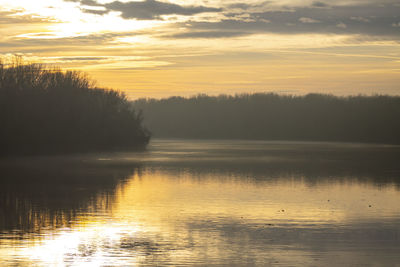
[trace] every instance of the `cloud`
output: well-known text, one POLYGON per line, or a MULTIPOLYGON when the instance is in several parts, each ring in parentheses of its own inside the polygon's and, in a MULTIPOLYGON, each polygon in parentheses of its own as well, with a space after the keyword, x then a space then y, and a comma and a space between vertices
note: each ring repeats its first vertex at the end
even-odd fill
POLYGON ((235 32, 241 35, 247 35, 267 33, 288 34, 340 34, 374 36, 381 38, 396 40, 400 39, 397 22, 400 21, 400 6, 394 4, 354 3, 351 5, 330 6, 321 4, 317 1, 312 4, 307 6, 297 7, 293 7, 289 9, 274 9, 263 11, 265 8, 254 9, 252 5, 248 4, 236 4, 229 7, 237 9, 224 9, 223 15, 219 21, 189 21, 185 23, 179 24, 175 27, 185 27, 189 33, 174 35, 170 37, 201 38, 200 36, 219 36, 218 31, 222 37, 235 32))
MULTIPOLYGON (((213 7, 202 5, 183 5, 162 0, 148 0, 136 1, 130 0, 105 2, 98 0, 63 0, 77 3, 83 12, 102 16, 110 12, 118 12, 123 19, 149 20, 159 20, 165 18, 162 16, 175 16, 179 19, 169 21, 164 27, 149 33, 152 37, 185 39, 194 38, 225 38, 266 33, 289 34, 341 34, 371 36, 396 40, 400 39, 399 31, 400 11, 400 6, 390 0, 383 2, 362 1, 354 0, 350 2, 346 1, 329 2, 321 1, 308 2, 300 6, 281 6, 276 8, 277 2, 270 1, 254 3, 248 2, 238 2, 234 4, 220 4, 213 7), (213 14, 198 15, 198 14, 210 12, 213 14), (186 29, 183 33, 181 28, 186 29)), ((48 22, 44 19, 35 17, 17 16, 10 13, 0 11, 0 23, 15 23, 48 22)), ((98 40, 98 36, 89 36, 87 40, 83 39, 70 39, 74 42, 89 42, 98 40)), ((30 37, 47 38, 36 33, 30 37)), ((206 1, 211 6, 218 1, 206 1)))
POLYGON ((299 20, 300 22, 305 23, 318 23, 321 21, 317 20, 310 18, 305 17, 301 17, 299 20))
POLYGON ((351 1, 339 0, 334 3, 323 0, 311 2, 306 2, 289 5, 272 0, 252 3, 246 2, 237 2, 233 4, 221 4, 217 5, 217 1, 207 1, 207 3, 215 3, 217 7, 210 7, 202 5, 191 6, 174 3, 155 0, 129 1, 113 1, 105 4, 101 4, 94 0, 65 0, 80 3, 82 12, 101 15, 111 12, 120 12, 120 16, 125 19, 148 20, 160 20, 167 15, 182 16, 175 25, 169 24, 171 29, 184 27, 188 32, 167 35, 172 38, 219 38, 223 37, 248 35, 262 33, 302 34, 309 33, 366 35, 375 36, 391 36, 395 39, 399 39, 397 22, 400 21, 400 6, 393 0, 382 0, 381 2, 356 0, 351 1), (208 12, 214 13, 211 20, 207 17, 192 16, 208 12))
POLYGON ((38 53, 49 52, 70 51, 74 51, 78 50, 83 51, 92 51, 95 49, 110 45, 117 39, 123 37, 139 36, 147 33, 145 32, 118 32, 114 33, 99 33, 73 37, 65 37, 55 38, 47 33, 40 33, 30 34, 30 38, 27 38, 26 35, 20 36, 10 37, 5 40, 0 40, 0 53, 10 51, 13 53, 38 53))
POLYGON ((189 32, 173 34, 173 35, 164 36, 164 38, 174 38, 178 39, 193 38, 223 38, 236 37, 241 36, 248 35, 248 32, 232 31, 203 31, 193 32, 189 31, 189 32))
POLYGON ((347 25, 342 22, 341 22, 337 24, 336 23, 336 27, 345 29, 346 27, 347 29, 347 25))
POLYGON ((81 0, 80 3, 84 5, 93 6, 100 6, 102 5, 93 0, 81 0))
POLYGON ((352 20, 362 22, 370 22, 370 20, 366 18, 362 17, 358 17, 360 16, 356 17, 353 16, 349 18, 352 20))
POLYGON ((57 60, 64 61, 96 61, 105 60, 108 58, 104 57, 61 57, 56 59, 59 59, 57 60))
POLYGON ((155 19, 159 19, 163 15, 183 15, 187 16, 201 13, 210 12, 219 12, 223 10, 219 8, 213 8, 202 6, 181 6, 177 4, 155 1, 157 0, 146 0, 142 2, 128 2, 124 3, 119 1, 115 1, 105 5, 106 9, 112 11, 120 11, 123 18, 128 19, 150 20, 155 19))
POLYGON ((311 6, 313 7, 320 8, 324 8, 329 7, 329 5, 323 2, 318 1, 314 1, 316 2, 313 2, 311 6))
POLYGON ((103 5, 93 0, 63 0, 66 2, 71 2, 80 3, 81 5, 92 6, 101 6, 103 5))
POLYGON ((81 11, 85 13, 88 13, 98 15, 104 15, 110 12, 107 10, 101 10, 93 9, 85 8, 81 8, 81 11))
POLYGON ((82 5, 99 7, 100 6, 105 8, 105 10, 97 10, 85 8, 81 8, 83 12, 94 14, 103 15, 112 11, 121 12, 121 17, 125 19, 150 20, 161 19, 161 16, 166 15, 182 15, 187 16, 209 12, 222 12, 221 8, 208 7, 204 6, 186 6, 154 0, 135 1, 127 2, 115 1, 105 4, 101 4, 93 0, 65 0, 72 2, 77 2, 82 5))
POLYGON ((42 17, 37 15, 31 14, 22 14, 21 11, 16 10, 6 11, 1 11, 0 9, 0 23, 3 24, 22 24, 27 23, 25 24, 36 23, 49 23, 49 22, 53 23, 57 22, 54 19, 46 17, 42 17))

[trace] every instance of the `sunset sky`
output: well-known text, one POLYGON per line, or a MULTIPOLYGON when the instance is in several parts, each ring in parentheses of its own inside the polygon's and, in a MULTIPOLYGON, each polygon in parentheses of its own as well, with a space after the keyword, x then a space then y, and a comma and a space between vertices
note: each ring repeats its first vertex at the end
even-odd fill
POLYGON ((207 0, 200 1, 180 0, 111 1, 107 0, 0 0, 0 55, 6 59, 15 54, 23 55, 26 61, 53 64, 66 69, 75 69, 87 72, 102 86, 122 90, 132 99, 143 97, 165 97, 175 95, 188 96, 200 93, 215 94, 231 94, 247 92, 270 92, 300 94, 314 92, 340 95, 359 94, 400 94, 400 2, 396 0, 340 0, 336 1, 278 0, 263 1, 207 0))

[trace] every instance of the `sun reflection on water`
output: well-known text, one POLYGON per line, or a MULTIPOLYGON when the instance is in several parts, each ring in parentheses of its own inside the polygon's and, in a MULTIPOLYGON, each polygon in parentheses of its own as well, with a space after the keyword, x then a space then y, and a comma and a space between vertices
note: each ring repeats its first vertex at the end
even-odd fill
POLYGON ((400 215, 400 196, 398 184, 389 181, 379 184, 348 176, 340 176, 334 167, 331 175, 326 174, 327 165, 322 165, 325 176, 319 177, 317 172, 300 171, 292 159, 281 166, 281 153, 277 162, 273 157, 250 153, 259 161, 242 162, 240 169, 236 169, 238 157, 225 157, 226 148, 215 147, 216 152, 207 147, 209 157, 219 159, 214 166, 198 146, 187 153, 181 153, 178 148, 168 153, 160 149, 143 154, 125 154, 96 155, 94 160, 89 158, 79 159, 81 165, 72 172, 76 179, 67 187, 47 179, 34 190, 40 190, 32 195, 31 187, 13 189, 5 202, 11 208, 7 214, 20 223, 11 229, 0 215, 0 261, 0 265, 73 266, 196 265, 272 265, 283 265, 328 266, 332 264, 332 255, 341 255, 334 261, 337 266, 348 261, 363 264, 376 261, 388 266, 399 258, 400 248, 398 239, 400 215), (139 160, 146 167, 130 166, 139 160), (68 191, 67 196, 57 196, 63 191, 68 191), (19 213, 11 213, 11 209, 19 209, 19 213), (270 168, 272 163, 277 164, 275 168, 270 168))
MULTIPOLYGON (((286 236, 289 231, 299 231, 345 225, 363 218, 380 218, 398 213, 400 209, 392 204, 400 199, 398 192, 392 188, 387 188, 383 192, 373 187, 348 184, 331 184, 313 188, 301 181, 288 181, 269 183, 240 179, 230 176, 220 176, 196 177, 187 173, 181 174, 150 171, 132 176, 126 185, 115 191, 116 197, 108 215, 100 217, 93 213, 81 214, 69 228, 63 228, 42 233, 38 240, 28 240, 29 244, 0 250, 2 255, 17 255, 22 261, 42 265, 62 266, 66 264, 73 266, 117 266, 142 264, 148 261, 150 255, 160 260, 182 262, 198 259, 204 252, 210 259, 217 258, 224 246, 228 246, 232 239, 223 235, 228 234, 234 239, 239 238, 241 242, 251 241, 255 234, 273 239, 286 236), (364 201, 363 196, 370 196, 369 202, 364 201), (369 207, 368 203, 373 203, 375 208, 369 207), (271 228, 277 233, 272 233, 271 228)), ((282 247, 272 244, 269 253, 276 254, 282 253, 282 247)), ((298 260, 306 256, 298 254, 298 260)))

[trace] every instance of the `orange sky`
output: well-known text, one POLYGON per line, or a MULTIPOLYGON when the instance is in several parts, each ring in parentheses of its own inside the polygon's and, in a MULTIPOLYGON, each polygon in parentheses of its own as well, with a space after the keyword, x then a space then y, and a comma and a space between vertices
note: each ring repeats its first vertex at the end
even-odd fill
POLYGON ((23 55, 28 61, 46 63, 87 72, 102 86, 123 90, 132 99, 140 97, 164 97, 174 95, 188 96, 200 93, 215 94, 231 94, 245 92, 274 92, 300 94, 311 92, 330 93, 339 95, 358 94, 400 94, 400 5, 394 0, 312 1, 285 0, 281 1, 231 1, 211 0, 207 1, 147 0, 143 1, 75 0, 14 1, 0 0, 0 55, 6 58, 14 54, 23 55))

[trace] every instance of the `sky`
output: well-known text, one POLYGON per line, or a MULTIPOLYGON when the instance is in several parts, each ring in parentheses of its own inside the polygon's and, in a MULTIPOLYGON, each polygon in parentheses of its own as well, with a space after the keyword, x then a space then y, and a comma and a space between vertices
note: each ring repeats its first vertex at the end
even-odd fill
POLYGON ((337 95, 376 94, 400 95, 400 0, 332 0, 328 1, 290 0, 249 1, 221 0, 139 0, 0 0, 0 56, 6 61, 14 55, 22 55, 27 62, 40 63, 87 72, 100 86, 121 90, 131 99, 146 97, 190 96, 198 94, 225 94, 271 92, 286 94, 324 93, 337 95))

